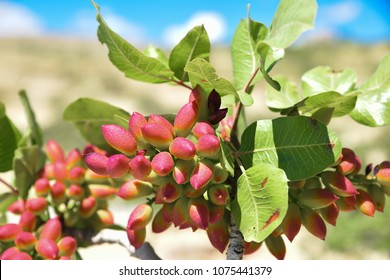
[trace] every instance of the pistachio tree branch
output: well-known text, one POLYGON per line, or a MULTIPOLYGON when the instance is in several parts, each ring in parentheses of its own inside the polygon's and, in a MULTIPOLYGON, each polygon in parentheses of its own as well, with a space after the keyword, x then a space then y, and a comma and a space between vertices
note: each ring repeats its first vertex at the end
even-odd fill
POLYGON ((19 192, 12 186, 1 178, 0 177, 0 182, 4 185, 9 189, 12 190, 10 191, 16 195, 19 195, 19 192))

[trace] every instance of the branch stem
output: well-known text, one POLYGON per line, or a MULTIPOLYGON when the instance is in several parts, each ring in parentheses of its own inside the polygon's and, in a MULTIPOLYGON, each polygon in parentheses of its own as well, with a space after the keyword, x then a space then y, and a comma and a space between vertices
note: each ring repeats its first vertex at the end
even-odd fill
POLYGON ((1 178, 0 177, 0 182, 4 184, 5 186, 11 190, 11 192, 15 194, 15 195, 19 195, 18 189, 17 191, 13 186, 12 186, 1 178))

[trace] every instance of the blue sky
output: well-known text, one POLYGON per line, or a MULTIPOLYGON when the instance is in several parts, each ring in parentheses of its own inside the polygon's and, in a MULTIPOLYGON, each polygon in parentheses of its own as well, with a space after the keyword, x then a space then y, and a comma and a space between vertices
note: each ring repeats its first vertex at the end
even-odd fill
MULTIPOLYGON (((279 0, 238 0, 232 1, 180 0, 162 1, 96 0, 101 7, 103 16, 112 28, 120 34, 135 44, 144 44, 153 43, 159 45, 174 45, 192 26, 204 23, 212 41, 219 43, 229 43, 239 20, 247 15, 247 3, 251 5, 250 12, 253 19, 269 25, 279 0)), ((97 24, 95 20, 95 11, 89 0, 46 1, 26 0, 0 0, 0 37, 25 36, 73 36, 89 38, 96 37, 97 24)), ((336 38, 366 43, 390 41, 390 0, 318 0, 319 8, 317 16, 315 31, 305 34, 305 40, 314 40, 330 38, 336 38)))

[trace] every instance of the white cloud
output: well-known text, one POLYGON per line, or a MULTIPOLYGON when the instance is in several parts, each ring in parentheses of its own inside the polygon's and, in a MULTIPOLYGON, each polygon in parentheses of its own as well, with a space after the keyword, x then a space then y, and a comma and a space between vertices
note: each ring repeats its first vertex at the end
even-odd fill
POLYGON ((346 1, 342 2, 323 6, 319 11, 319 16, 321 19, 336 25, 345 24, 350 22, 356 19, 360 14, 362 10, 362 6, 356 1, 346 1))
POLYGON ((171 46, 176 44, 186 35, 189 30, 198 25, 203 24, 209 36, 210 40, 215 43, 220 42, 224 39, 226 35, 226 31, 227 27, 224 18, 220 14, 212 12, 200 12, 193 15, 186 23, 179 25, 168 26, 163 34, 163 38, 166 43, 171 46))
POLYGON ((37 36, 43 34, 44 30, 43 25, 39 17, 30 10, 24 6, 19 4, 7 2, 0 2, 0 37, 8 37, 31 36, 37 36))

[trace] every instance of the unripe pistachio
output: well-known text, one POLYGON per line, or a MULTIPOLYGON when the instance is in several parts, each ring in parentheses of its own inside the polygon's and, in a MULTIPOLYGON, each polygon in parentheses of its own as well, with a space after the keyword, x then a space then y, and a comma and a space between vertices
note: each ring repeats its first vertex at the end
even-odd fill
POLYGON ((154 157, 151 162, 151 167, 154 172, 159 176, 166 176, 171 173, 174 167, 174 162, 172 157, 170 153, 166 152, 161 152, 154 156, 154 157))
POLYGON ((348 178, 336 172, 330 171, 324 171, 321 175, 322 182, 334 193, 339 196, 345 197, 357 195, 358 193, 354 186, 348 178))
POLYGON ((102 125, 101 129, 104 137, 106 141, 110 146, 124 154, 129 156, 134 155, 137 149, 137 144, 133 136, 129 131, 122 127, 114 124, 108 125, 102 125))
POLYGON ((326 235, 327 231, 326 226, 323 220, 319 214, 315 211, 311 209, 307 208, 302 208, 301 211, 302 223, 309 232, 320 239, 325 240, 326 235))
POLYGON ((196 152, 196 148, 195 144, 191 141, 183 137, 176 137, 172 142, 169 148, 170 153, 174 156, 179 159, 186 160, 190 160, 195 157, 196 152))
POLYGON ((7 210, 14 214, 18 215, 22 214, 25 210, 25 202, 22 200, 20 199, 14 202, 9 206, 7 210))
POLYGON ((207 228, 209 224, 210 216, 210 212, 209 210, 207 201, 203 198, 192 198, 194 199, 190 199, 188 205, 188 209, 189 217, 196 226, 202 229, 207 229, 207 228))
POLYGON ((108 175, 112 178, 119 178, 125 176, 129 171, 129 160, 125 155, 121 154, 115 154, 117 155, 113 155, 108 158, 107 163, 106 170, 108 175))
POLYGON ((189 198, 197 198, 203 196, 204 194, 207 190, 207 188, 195 189, 189 184, 186 184, 185 187, 185 195, 189 198))
POLYGON ((169 228, 172 223, 173 222, 166 222, 166 221, 163 216, 163 212, 161 208, 157 213, 153 219, 152 224, 152 231, 155 233, 160 233, 164 231, 169 228))
POLYGON ((225 141, 230 142, 230 136, 231 132, 234 122, 233 118, 232 116, 228 116, 223 119, 220 124, 221 128, 221 138, 225 141))
POLYGON ((15 260, 17 255, 22 252, 15 246, 11 247, 2 252, 2 254, 0 256, 0 260, 15 260))
POLYGON ((19 232, 16 236, 14 240, 15 244, 19 249, 24 251, 28 251, 34 248, 36 241, 36 239, 34 235, 30 232, 19 232))
POLYGON ((306 190, 306 189, 300 192, 297 196, 298 202, 302 204, 304 206, 309 207, 307 208, 318 209, 323 208, 328 206, 335 202, 338 198, 337 196, 327 189, 310 189, 306 190))
POLYGON ((286 250, 285 244, 281 236, 276 236, 276 237, 271 234, 265 239, 265 243, 267 247, 271 254, 277 258, 278 260, 282 260, 285 258, 286 250))
POLYGON ((68 172, 66 168, 66 166, 64 162, 56 161, 53 165, 53 167, 54 177, 57 181, 62 182, 66 180, 68 176, 68 172))
POLYGON ((143 147, 147 147, 147 145, 148 145, 143 136, 142 133, 141 127, 146 124, 147 124, 147 120, 146 119, 142 114, 135 112, 131 115, 131 116, 129 120, 129 130, 130 132, 133 136, 139 146, 143 148, 143 147))
POLYGON ((214 204, 209 203, 208 207, 209 207, 210 216, 209 223, 215 223, 219 221, 224 215, 225 211, 225 206, 214 205, 214 204))
POLYGON ((95 197, 91 196, 88 197, 83 199, 80 206, 80 215, 85 218, 87 218, 93 215, 95 212, 97 208, 97 203, 95 197))
POLYGON ((176 160, 175 166, 173 172, 173 177, 176 183, 181 184, 179 185, 189 182, 192 173, 194 168, 195 168, 195 161, 193 160, 188 160, 188 161, 178 159, 180 160, 176 160))
POLYGON ((352 173, 353 173, 356 168, 360 169, 361 165, 359 166, 360 161, 352 150, 348 148, 342 148, 342 158, 340 162, 337 167, 337 171, 341 174, 344 175, 348 175, 352 173))
POLYGON ((196 145, 196 151, 198 155, 205 158, 216 159, 219 157, 220 146, 220 142, 217 136, 216 136, 212 134, 205 134, 200 136, 196 145))
POLYGON ((191 175, 190 182, 193 188, 197 190, 202 188, 206 186, 211 180, 213 176, 213 164, 210 162, 206 160, 201 160, 203 161, 198 162, 193 171, 191 175))
POLYGON ((360 211, 364 214, 368 216, 373 217, 375 212, 375 204, 371 197, 367 192, 363 190, 359 190, 359 194, 357 195, 356 196, 356 205, 360 211))
POLYGON ((109 181, 109 176, 107 175, 101 175, 96 173, 90 169, 86 169, 85 174, 85 181, 87 181, 89 183, 108 183, 109 181))
POLYGON ((383 212, 384 210, 385 202, 386 200, 385 195, 382 189, 382 188, 375 184, 372 184, 368 186, 368 192, 372 199, 375 205, 375 209, 380 212, 383 212))
POLYGON ((111 198, 116 194, 117 190, 117 189, 111 186, 106 185, 94 184, 90 184, 88 187, 89 190, 92 196, 98 199, 107 199, 111 198))
POLYGON ((53 260, 57 258, 58 256, 59 250, 57 245, 52 239, 48 239, 42 238, 40 239, 39 239, 35 246, 35 248, 39 255, 41 255, 44 259, 49 260, 53 260))
POLYGON ((138 155, 131 159, 129 163, 130 173, 134 178, 140 180, 144 180, 150 173, 152 169, 151 164, 151 162, 144 156, 142 155, 138 155))
POLYGON ((151 220, 153 215, 153 211, 152 207, 148 204, 140 204, 133 210, 129 217, 127 225, 127 229, 132 230, 140 230, 140 229, 145 227, 151 220))
POLYGON ((32 212, 26 211, 22 213, 22 214, 19 221, 19 225, 23 231, 32 232, 33 232, 36 224, 36 217, 32 212))
POLYGON ((57 181, 51 186, 50 191, 51 197, 54 204, 58 204, 57 205, 62 203, 65 202, 66 198, 66 187, 64 183, 60 181, 57 181))
POLYGON ((162 125, 168 129, 171 133, 174 138, 175 136, 175 131, 173 126, 168 120, 163 117, 159 115, 153 114, 152 114, 149 116, 148 123, 153 123, 162 125))
POLYGON ((48 220, 43 226, 42 230, 40 234, 40 239, 50 239, 54 241, 56 241, 61 237, 62 233, 62 226, 60 221, 57 216, 48 220))
POLYGON ((155 147, 160 150, 167 150, 169 146, 173 139, 173 136, 169 129, 164 126, 164 125, 153 123, 149 123, 141 127, 142 133, 145 140, 149 143, 155 147))
POLYGON ((216 184, 220 184, 225 182, 228 177, 229 173, 228 172, 225 168, 222 167, 221 163, 219 163, 214 165, 213 177, 211 182, 216 184))
POLYGON ((387 188, 390 188, 390 161, 384 161, 375 169, 376 173, 375 173, 377 181, 383 186, 387 188))
POLYGON ((131 245, 134 246, 135 249, 138 249, 144 243, 146 236, 146 228, 142 228, 138 230, 134 230, 126 229, 128 239, 131 245))
POLYGON ((306 180, 299 180, 295 181, 290 181, 289 180, 288 185, 290 189, 298 190, 302 189, 305 185, 306 184, 306 180))
POLYGON ((334 226, 336 226, 336 222, 338 217, 339 211, 338 207, 337 207, 336 203, 332 203, 332 204, 324 208, 320 209, 320 213, 323 219, 328 223, 334 226))
POLYGON ((80 218, 79 209, 75 208, 74 208, 70 210, 65 212, 64 215, 64 223, 66 227, 73 227, 79 222, 80 218))
POLYGON ((49 194, 50 190, 50 183, 48 179, 44 178, 39 178, 41 179, 36 180, 34 184, 34 188, 36 195, 41 197, 45 197, 49 194))
POLYGON ((213 129, 212 125, 206 122, 197 122, 192 129, 192 133, 198 140, 199 138, 199 137, 205 134, 215 134, 214 127, 213 129))
POLYGON ((49 180, 54 179, 54 165, 52 164, 46 164, 44 168, 44 170, 43 177, 49 179, 49 180))
POLYGON ((47 201, 45 198, 41 197, 36 197, 38 198, 30 198, 26 201, 25 205, 25 209, 35 214, 40 214, 44 212, 46 210, 47 206, 47 201))
POLYGON ((288 209, 281 225, 283 233, 284 233, 289 240, 291 242, 292 242, 299 232, 301 227, 302 222, 301 219, 301 212, 299 206, 296 204, 292 202, 288 204, 288 209))
POLYGON ((80 184, 81 184, 84 182, 85 178, 85 173, 86 173, 85 169, 79 166, 75 166, 70 169, 68 173, 68 178, 71 183, 80 184))
POLYGON ((108 210, 104 209, 100 209, 96 211, 97 216, 100 222, 105 226, 103 227, 108 227, 113 225, 114 223, 114 218, 112 212, 108 210))
POLYGON ((214 223, 209 225, 207 229, 207 233, 209 240, 213 247, 217 249, 220 253, 224 252, 229 242, 229 223, 228 223, 226 218, 225 217, 214 223))
POLYGON ((150 173, 143 181, 144 181, 156 186, 159 186, 165 179, 165 177, 158 176, 152 169, 150 173))
POLYGON ((159 192, 161 192, 161 199, 166 203, 171 203, 177 200, 181 195, 182 191, 182 187, 175 183, 175 182, 171 180, 167 180, 158 188, 160 188, 159 192))
POLYGON ((79 201, 84 197, 85 192, 83 188, 79 185, 75 184, 71 184, 66 190, 66 195, 70 198, 79 201))
POLYGON ((165 203, 161 209, 164 220, 168 223, 172 222, 172 213, 174 205, 174 203, 171 204, 167 203, 166 204, 165 203))
POLYGON ((339 200, 336 201, 336 204, 340 211, 344 211, 345 212, 350 211, 354 211, 355 209, 356 200, 356 196, 351 196, 349 197, 340 197, 339 200))
POLYGON ((179 226, 185 223, 189 219, 188 214, 188 203, 189 199, 185 197, 180 197, 175 203, 172 209, 172 220, 175 227, 179 226))
POLYGON ((153 187, 150 183, 134 179, 129 181, 128 181, 122 185, 119 189, 117 193, 117 195, 123 199, 127 200, 144 196, 146 196, 150 195, 153 191, 153 187))
POLYGON ((77 243, 76 239, 70 236, 66 236, 59 240, 57 244, 59 251, 59 256, 62 257, 62 256, 71 257, 76 251, 77 247, 77 243))
POLYGON ((192 129, 198 118, 199 112, 199 108, 195 100, 186 104, 180 109, 175 118, 174 123, 174 128, 177 136, 181 136, 184 137, 188 136, 188 135, 192 129))
POLYGON ((216 184, 218 185, 213 185, 209 187, 207 191, 208 193, 208 197, 209 201, 216 205, 226 205, 228 202, 230 197, 227 188, 222 184, 216 184))
POLYGON ((64 157, 64 153, 61 147, 56 141, 52 140, 48 140, 45 146, 45 150, 48 157, 51 163, 54 163, 58 161, 63 162, 65 158, 64 157))
POLYGON ((83 162, 83 158, 80 151, 77 149, 72 149, 68 154, 65 159, 65 164, 68 170, 69 170, 76 166, 80 166, 83 162))
POLYGON ((106 170, 108 159, 108 157, 102 154, 98 153, 91 153, 87 155, 86 154, 85 159, 86 165, 94 172, 100 175, 107 175, 107 170, 106 170))
POLYGON ((8 223, 0 226, 0 241, 3 242, 8 242, 13 241, 16 236, 22 231, 21 227, 17 224, 12 223, 8 223))
POLYGON ((253 253, 260 249, 262 242, 257 242, 251 241, 253 242, 248 242, 244 241, 244 255, 248 255, 253 253))

